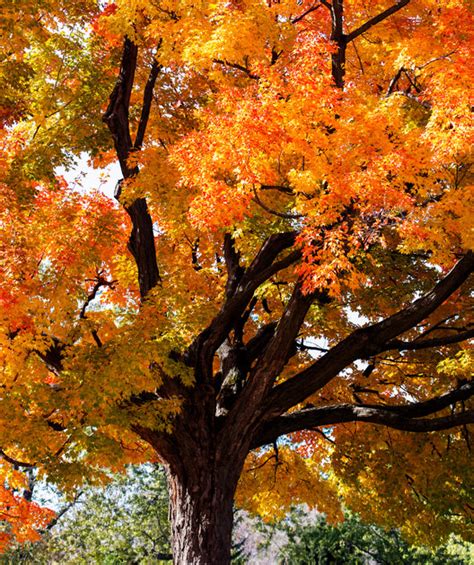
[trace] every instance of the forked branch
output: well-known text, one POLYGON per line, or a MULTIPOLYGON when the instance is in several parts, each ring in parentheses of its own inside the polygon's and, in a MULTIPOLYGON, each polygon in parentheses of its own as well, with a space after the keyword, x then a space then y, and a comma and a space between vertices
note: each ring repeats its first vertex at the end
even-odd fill
POLYGON ((392 15, 408 4, 411 0, 398 0, 394 5, 373 17, 368 20, 358 28, 348 34, 344 33, 344 0, 333 0, 329 6, 332 20, 331 39, 335 44, 337 48, 332 55, 332 73, 336 87, 343 89, 344 85, 346 54, 347 45, 355 39, 392 15))
MULTIPOLYGON (((129 165, 130 154, 141 147, 148 122, 155 83, 160 68, 156 61, 153 64, 145 90, 142 111, 135 142, 133 146, 130 133, 129 115, 130 97, 133 86, 137 62, 138 48, 129 38, 125 38, 119 75, 117 82, 110 97, 109 105, 103 119, 108 126, 112 136, 124 179, 134 178, 140 172, 136 164, 129 165)), ((132 229, 128 246, 137 264, 140 293, 142 299, 160 280, 157 262, 153 230, 153 224, 145 198, 139 198, 125 208, 132 221, 132 229)), ((121 183, 119 183, 115 198, 120 199, 121 191, 121 183)))
POLYGON ((233 327, 234 323, 241 317, 258 287, 276 273, 290 266, 299 260, 301 256, 300 250, 292 250, 283 259, 277 260, 279 255, 294 244, 296 237, 296 232, 285 232, 272 235, 265 240, 255 258, 247 269, 243 269, 238 263, 238 254, 234 249, 230 236, 226 237, 225 246, 226 261, 229 277, 227 285, 227 297, 219 312, 206 329, 197 337, 189 348, 186 355, 190 363, 199 366, 198 377, 210 380, 212 371, 212 359, 215 353, 233 327), (232 280, 237 276, 236 281, 232 280))

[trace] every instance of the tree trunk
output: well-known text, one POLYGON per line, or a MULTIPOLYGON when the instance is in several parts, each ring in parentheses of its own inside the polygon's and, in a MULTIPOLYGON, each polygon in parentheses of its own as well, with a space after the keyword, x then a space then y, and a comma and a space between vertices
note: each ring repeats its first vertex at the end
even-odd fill
POLYGON ((185 469, 178 474, 170 470, 168 476, 170 495, 170 512, 171 516, 173 561, 175 565, 225 565, 230 563, 233 519, 233 502, 238 476, 236 469, 229 466, 217 471, 210 466, 203 465, 203 461, 197 459, 193 461, 188 461, 185 469))

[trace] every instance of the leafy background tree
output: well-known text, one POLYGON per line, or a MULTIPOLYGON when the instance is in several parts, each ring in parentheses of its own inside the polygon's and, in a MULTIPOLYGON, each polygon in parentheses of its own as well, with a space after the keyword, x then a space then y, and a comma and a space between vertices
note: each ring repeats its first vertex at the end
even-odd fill
POLYGON ((69 509, 68 503, 57 503, 59 508, 68 509, 55 526, 45 533, 42 540, 37 543, 16 546, 2 557, 0 561, 6 563, 78 563, 122 564, 135 563, 151 564, 170 561, 170 527, 168 517, 168 497, 164 472, 162 468, 147 465, 129 468, 127 474, 115 476, 110 484, 104 487, 90 487, 83 490, 69 509))
POLYGON ((411 545, 404 540, 398 531, 394 529, 387 531, 373 524, 364 523, 356 515, 346 514, 344 521, 336 525, 331 525, 321 516, 314 523, 308 523, 297 514, 289 524, 282 527, 288 534, 288 543, 281 551, 278 562, 284 565, 327 565, 334 564, 361 565, 369 563, 384 565, 462 565, 468 565, 474 561, 474 546, 453 535, 444 543, 434 548, 411 545))

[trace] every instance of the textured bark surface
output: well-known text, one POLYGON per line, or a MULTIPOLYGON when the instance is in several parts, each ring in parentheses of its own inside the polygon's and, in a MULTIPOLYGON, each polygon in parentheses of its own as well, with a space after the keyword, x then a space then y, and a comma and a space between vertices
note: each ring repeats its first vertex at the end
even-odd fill
POLYGON ((172 531, 174 563, 178 565, 195 565, 225 564, 230 563, 231 540, 233 520, 233 503, 235 492, 248 449, 248 445, 240 451, 234 450, 235 442, 231 438, 223 437, 216 428, 217 421, 215 417, 216 406, 214 396, 210 394, 202 396, 195 388, 190 394, 183 411, 183 415, 177 419, 173 436, 166 435, 156 436, 156 447, 168 464, 168 482, 170 494, 170 512, 172 531))
POLYGON ((219 471, 211 468, 206 470, 202 465, 202 461, 196 463, 195 468, 187 469, 187 477, 179 476, 170 473, 169 481, 174 564, 179 565, 224 565, 230 562, 230 556, 233 515, 233 502, 234 490, 231 485, 225 484, 220 477, 219 471))

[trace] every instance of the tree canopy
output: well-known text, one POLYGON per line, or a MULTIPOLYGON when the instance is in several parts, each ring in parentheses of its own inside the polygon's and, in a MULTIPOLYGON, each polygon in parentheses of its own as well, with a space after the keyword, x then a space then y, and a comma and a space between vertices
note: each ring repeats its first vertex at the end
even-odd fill
POLYGON ((9 525, 0 542, 31 537, 52 515, 28 501, 28 485, 18 469, 33 467, 61 488, 74 489, 85 480, 97 482, 128 464, 159 460, 167 465, 171 491, 173 550, 176 563, 226 563, 229 558, 233 500, 264 515, 278 514, 293 501, 306 501, 337 520, 341 502, 384 525, 398 524, 413 539, 433 540, 454 530, 471 535, 472 507, 466 500, 472 484, 469 425, 473 423, 472 294, 469 283, 474 264, 470 111, 472 9, 467 1, 411 0, 363 2, 359 0, 235 0, 220 2, 180 0, 74 0, 2 0, 0 80, 0 451, 0 517, 9 525), (122 172, 113 202, 94 187, 69 185, 56 171, 86 154, 97 169, 118 161, 122 172))

